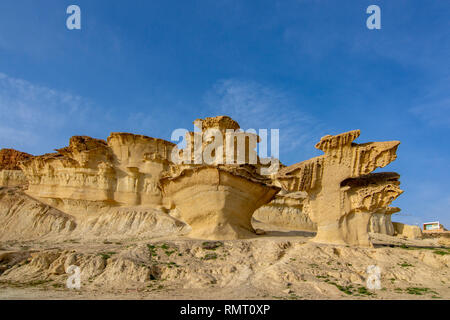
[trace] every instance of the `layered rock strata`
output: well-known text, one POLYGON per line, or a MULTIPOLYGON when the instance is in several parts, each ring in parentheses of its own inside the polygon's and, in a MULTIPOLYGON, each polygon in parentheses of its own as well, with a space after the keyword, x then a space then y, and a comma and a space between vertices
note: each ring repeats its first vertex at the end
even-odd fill
POLYGON ((0 186, 6 187, 10 187, 26 185, 27 180, 24 174, 21 170, 19 164, 23 161, 33 158, 33 156, 27 153, 22 152, 12 149, 2 149, 0 152, 0 186))
POLYGON ((271 202, 256 210, 253 215, 253 219, 266 225, 273 226, 287 230, 304 231, 313 232, 317 231, 317 226, 310 218, 306 211, 307 209, 305 206, 308 196, 306 192, 285 193, 283 189, 271 202))
POLYGON ((314 241, 325 243, 358 245, 367 246, 371 245, 368 235, 370 217, 374 213, 391 212, 397 209, 388 209, 391 202, 403 192, 399 189, 398 174, 369 174, 374 170, 385 166, 396 159, 396 151, 400 142, 396 141, 386 142, 375 142, 360 144, 352 143, 361 133, 357 130, 334 136, 325 136, 316 144, 316 148, 323 151, 324 155, 284 168, 278 173, 277 178, 286 190, 291 192, 304 191, 308 193, 308 209, 312 221, 317 223, 318 229, 314 241))
POLYGON ((250 151, 254 149, 259 139, 255 136, 250 136, 246 133, 237 133, 237 139, 243 138, 245 149, 243 154, 236 144, 226 134, 227 130, 238 130, 240 125, 229 117, 217 117, 213 118, 199 119, 194 122, 202 131, 188 133, 186 149, 180 151, 181 158, 186 162, 172 165, 161 180, 161 185, 164 195, 174 208, 178 209, 180 218, 192 227, 191 237, 210 239, 231 239, 246 238, 254 235, 251 218, 255 210, 271 201, 280 189, 272 184, 271 179, 260 174, 257 155, 254 159, 250 151), (231 144, 231 148, 223 149, 219 152, 217 147, 231 144), (230 158, 236 162, 241 159, 242 164, 229 164, 230 158), (251 164, 251 160, 257 163, 251 164))

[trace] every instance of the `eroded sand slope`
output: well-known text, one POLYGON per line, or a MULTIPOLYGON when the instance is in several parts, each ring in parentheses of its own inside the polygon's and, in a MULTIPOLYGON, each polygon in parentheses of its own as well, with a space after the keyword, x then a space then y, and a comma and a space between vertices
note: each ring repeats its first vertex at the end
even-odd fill
POLYGON ((61 299, 95 298, 144 299, 385 299, 450 299, 450 248, 440 248, 437 240, 406 241, 392 236, 371 234, 375 248, 364 248, 341 245, 325 245, 310 243, 315 233, 288 231, 260 223, 253 227, 266 230, 266 234, 247 240, 208 241, 183 238, 184 225, 166 213, 158 211, 106 212, 92 219, 90 224, 77 225, 74 218, 23 194, 19 189, 4 188, 0 193, 0 298, 61 299), (81 267, 81 288, 78 292, 65 287, 68 276, 65 272, 71 264, 81 267), (381 268, 381 290, 366 289, 367 269, 371 264, 381 268), (115 237, 109 237, 105 231, 115 230, 115 237))

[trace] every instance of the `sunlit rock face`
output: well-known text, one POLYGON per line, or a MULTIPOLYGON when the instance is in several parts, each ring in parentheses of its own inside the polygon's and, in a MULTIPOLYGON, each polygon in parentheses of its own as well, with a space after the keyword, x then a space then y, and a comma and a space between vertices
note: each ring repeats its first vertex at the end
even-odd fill
POLYGON ((20 162, 33 158, 33 156, 27 153, 18 151, 13 149, 1 149, 0 152, 0 171, 3 170, 9 170, 13 171, 16 170, 20 170, 20 165, 19 167, 20 162))
POLYGON ((164 193, 177 209, 181 219, 190 225, 192 229, 190 237, 209 239, 233 239, 246 238, 254 236, 254 231, 251 224, 251 218, 254 211, 262 205, 268 203, 279 190, 261 181, 251 180, 244 174, 240 174, 239 169, 207 166, 201 166, 193 168, 186 168, 179 175, 161 180, 164 193))
MULTIPOLYGON (((213 118, 199 119, 194 122, 203 131, 187 134, 188 143, 185 149, 181 151, 185 159, 190 159, 193 163, 172 164, 161 181, 161 186, 165 197, 172 207, 177 208, 180 219, 188 223, 193 228, 189 236, 198 238, 211 239, 236 239, 254 236, 254 231, 251 224, 251 217, 255 210, 272 200, 280 188, 273 185, 270 178, 259 174, 260 165, 256 163, 249 163, 252 158, 248 150, 255 148, 259 137, 253 136, 245 142, 245 154, 240 154, 244 160, 242 164, 230 164, 225 161, 231 155, 226 153, 213 155, 213 160, 207 164, 203 161, 194 161, 199 153, 203 156, 218 139, 222 140, 223 146, 227 144, 226 129, 234 130, 239 129, 238 123, 228 117, 221 116, 213 118), (209 129, 216 129, 218 135, 211 137, 207 133, 209 129), (203 138, 199 149, 195 148, 196 142, 200 135, 203 138)), ((233 144, 234 160, 238 158, 237 146, 233 144)))
POLYGON ((20 162, 30 159, 33 157, 32 155, 12 149, 2 149, 0 152, 0 186, 7 187, 21 186, 26 185, 27 181, 25 176, 21 170, 19 166, 20 162))
POLYGON ((162 196, 158 184, 161 172, 168 166, 168 157, 174 145, 167 141, 143 136, 124 133, 112 133, 107 142, 102 140, 79 136, 72 137, 68 147, 56 150, 56 153, 35 157, 22 163, 21 167, 29 182, 28 194, 50 204, 74 214, 93 212, 101 208, 113 206, 129 206, 146 205, 155 207, 162 205, 162 196))
POLYGON ((266 204, 254 212, 253 219, 257 222, 261 222, 267 227, 274 226, 285 230, 289 230, 313 232, 317 231, 317 226, 310 218, 308 214, 306 205, 308 196, 306 192, 299 192, 287 193, 283 190, 281 190, 270 203, 266 204))
POLYGON ((278 173, 277 178, 286 190, 292 192, 305 190, 308 194, 308 207, 310 216, 313 222, 317 223, 318 230, 314 241, 323 243, 344 244, 371 246, 368 235, 370 217, 373 213, 392 212, 388 207, 402 192, 399 188, 398 174, 369 174, 377 168, 384 167, 396 159, 396 151, 400 142, 396 141, 358 144, 352 142, 361 135, 359 129, 334 136, 324 136, 315 148, 323 151, 324 155, 284 168, 278 173))
POLYGON ((374 233, 387 234, 385 235, 394 236, 395 232, 394 226, 392 220, 392 215, 398 212, 400 212, 400 208, 394 207, 387 207, 386 209, 382 209, 378 212, 373 213, 370 220, 369 225, 369 232, 374 233))
MULTIPOLYGON (((106 141, 83 136, 71 137, 68 147, 59 149, 54 153, 32 158, 20 164, 29 184, 27 194, 60 210, 81 219, 78 224, 93 216, 104 216, 111 213, 111 208, 134 208, 145 207, 158 209, 162 212, 175 211, 179 219, 189 224, 191 231, 190 236, 211 239, 235 239, 254 235, 251 223, 251 216, 256 209, 272 200, 279 188, 272 185, 271 179, 258 173, 263 166, 249 160, 258 160, 256 154, 246 153, 243 158, 245 163, 235 164, 224 163, 228 154, 221 156, 223 163, 219 161, 208 162, 203 159, 198 163, 197 152, 211 149, 210 154, 214 159, 216 150, 211 144, 219 142, 216 138, 205 133, 209 129, 215 129, 226 144, 226 129, 237 130, 240 126, 230 117, 222 117, 199 119, 194 122, 202 128, 201 132, 188 134, 188 148, 181 150, 174 150, 176 145, 164 140, 126 133, 112 133, 106 141), (184 157, 189 156, 193 163, 172 163, 172 156, 178 152, 184 157), (200 136, 200 149, 194 148, 194 140, 200 136), (192 153, 186 152, 192 149, 192 153)), ((259 138, 255 135, 244 133, 238 133, 232 139, 244 138, 245 150, 254 149, 259 138)), ((234 158, 238 159, 243 152, 233 145, 234 158)))
POLYGON ((106 141, 83 136, 72 137, 67 147, 59 149, 54 153, 35 157, 12 150, 0 151, 0 186, 28 185, 27 195, 74 217, 78 230, 101 230, 101 234, 107 233, 108 219, 117 226, 110 226, 112 234, 118 230, 125 234, 127 226, 133 225, 134 234, 144 234, 144 226, 151 226, 154 234, 163 215, 176 218, 189 225, 169 223, 171 232, 187 230, 190 237, 208 239, 235 239, 253 237, 252 216, 264 223, 295 230, 318 231, 313 241, 324 243, 371 246, 368 233, 375 232, 392 235, 396 232, 390 216, 401 209, 389 206, 402 192, 399 186, 399 175, 395 173, 371 173, 376 169, 386 166, 396 158, 398 141, 357 144, 353 142, 360 134, 359 129, 334 136, 325 136, 315 146, 325 154, 288 167, 276 163, 261 161, 255 150, 261 139, 256 133, 239 131, 239 123, 226 116, 194 120, 194 124, 201 130, 186 133, 186 148, 180 150, 171 142, 146 136, 127 133, 112 133, 106 141), (127 212, 125 219, 120 218, 121 213, 127 212), (268 167, 282 169, 273 172, 268 167))
POLYGON ((162 205, 162 195, 159 186, 159 180, 163 171, 167 169, 170 162, 171 152, 175 145, 170 142, 160 139, 152 138, 144 136, 125 133, 112 133, 108 139, 108 143, 113 155, 113 166, 115 170, 116 184, 114 194, 114 200, 122 204, 131 205, 141 205, 158 206, 162 205))

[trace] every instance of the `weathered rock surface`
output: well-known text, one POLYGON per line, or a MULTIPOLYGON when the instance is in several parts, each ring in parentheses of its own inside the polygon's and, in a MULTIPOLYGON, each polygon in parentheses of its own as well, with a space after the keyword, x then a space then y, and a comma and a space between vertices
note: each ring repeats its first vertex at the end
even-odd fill
POLYGON ((3 170, 20 170, 19 163, 26 160, 33 158, 33 156, 27 153, 22 152, 12 149, 1 149, 0 152, 0 171, 3 170))
POLYGON ((280 192, 271 202, 263 206, 254 212, 253 217, 256 221, 266 224, 290 230, 303 231, 309 231, 313 232, 317 231, 317 225, 312 221, 304 208, 305 201, 308 196, 306 192, 287 193, 283 194, 280 192))
POLYGON ((106 297, 132 299, 272 299, 450 299, 449 280, 450 255, 435 254, 436 250, 415 248, 388 247, 368 248, 322 245, 308 242, 306 238, 299 237, 281 238, 268 238, 263 236, 257 239, 224 241, 212 246, 205 245, 203 240, 158 240, 103 244, 95 243, 82 243, 78 244, 51 242, 30 248, 22 247, 22 243, 11 245, 2 244, 6 249, 0 252, 0 266, 5 269, 0 274, 0 298, 22 297, 46 299, 70 299, 79 298, 96 299, 106 297), (64 273, 70 265, 80 266, 81 275, 81 290, 74 291, 65 288, 69 274, 64 273), (382 290, 367 290, 367 267, 374 264, 380 267, 382 290), (414 288, 425 288, 416 296, 414 288))
POLYGON ((148 207, 106 207, 99 209, 92 215, 83 219, 65 213, 30 197, 17 188, 1 188, 0 193, 0 241, 17 240, 40 240, 49 239, 63 241, 74 239, 85 241, 90 240, 118 239, 138 237, 143 239, 166 236, 179 235, 189 231, 189 227, 162 211, 148 207))
MULTIPOLYGON (((254 148, 250 142, 245 144, 244 164, 225 164, 227 157, 233 157, 228 154, 212 154, 212 162, 202 161, 195 161, 198 153, 203 157, 206 150, 220 138, 226 146, 227 142, 226 129, 235 130, 240 127, 235 121, 228 117, 222 117, 199 119, 194 122, 203 132, 188 134, 188 143, 185 149, 181 151, 184 158, 193 161, 190 163, 172 164, 161 180, 161 185, 166 201, 178 210, 180 219, 188 223, 192 229, 190 237, 209 239, 235 239, 251 237, 255 235, 251 222, 251 218, 255 210, 272 200, 275 195, 280 189, 272 184, 271 179, 259 174, 257 164, 250 164, 250 149, 254 148), (209 140, 207 136, 209 129, 217 129, 216 136, 209 140), (198 137, 202 141, 201 148, 195 149, 198 137)), ((234 156, 239 158, 239 152, 235 152, 234 156)), ((237 151, 235 143, 232 150, 237 151)))
POLYGON ((421 239, 422 237, 422 232, 420 228, 420 227, 412 225, 402 224, 404 223, 393 222, 394 230, 395 234, 401 237, 403 237, 409 239, 421 239))
POLYGON ((124 133, 112 133, 107 142, 89 137, 71 137, 69 147, 58 149, 56 153, 36 157, 20 164, 29 182, 28 194, 54 206, 70 214, 77 215, 88 215, 96 214, 92 208, 116 206, 130 206, 143 205, 153 207, 162 206, 162 196, 158 185, 161 172, 167 167, 169 156, 174 145, 166 141, 139 135, 124 133))
MULTIPOLYGON (((397 173, 370 173, 394 160, 399 141, 356 144, 352 142, 360 135, 359 130, 322 138, 316 146, 324 155, 287 167, 277 163, 274 167, 258 157, 255 150, 260 139, 256 134, 239 131, 239 124, 228 116, 210 117, 193 122, 201 131, 187 133, 186 146, 182 151, 169 141, 126 133, 112 133, 106 141, 83 136, 71 137, 68 147, 59 149, 54 153, 35 157, 12 150, 1 150, 0 162, 5 170, 0 171, 0 186, 28 185, 27 195, 73 218, 79 230, 90 230, 91 234, 105 236, 117 234, 139 234, 145 233, 142 228, 152 221, 177 218, 190 226, 190 237, 209 239, 237 239, 255 236, 251 221, 252 216, 261 223, 301 231, 317 231, 316 242, 370 246, 369 231, 393 236, 394 230, 390 216, 400 210, 389 206, 401 193, 397 173), (268 170, 282 166, 277 175, 268 170), (108 229, 109 218, 112 223, 108 229)), ((155 235, 158 230, 151 227, 155 235)))
POLYGON ((323 151, 324 155, 281 169, 276 178, 289 192, 305 191, 309 194, 308 207, 311 219, 318 225, 317 235, 314 241, 326 243, 362 245, 367 246, 371 245, 368 235, 370 217, 374 213, 388 212, 390 203, 403 192, 399 189, 398 175, 393 173, 387 174, 369 174, 376 169, 385 166, 396 159, 396 152, 399 141, 356 144, 352 142, 360 135, 359 129, 335 136, 324 136, 316 146, 316 148, 323 151))
POLYGON ((0 152, 0 186, 8 187, 21 186, 26 184, 27 180, 25 176, 21 170, 19 166, 20 162, 33 158, 33 156, 29 154, 12 149, 2 149, 0 152))
POLYGON ((23 240, 40 239, 47 236, 69 236, 70 232, 74 230, 76 226, 75 220, 71 216, 31 198, 16 188, 2 188, 0 191, 0 240, 23 240))
POLYGON ((4 170, 0 171, 0 186, 7 187, 24 186, 27 184, 27 180, 25 175, 24 174, 21 170, 4 170))

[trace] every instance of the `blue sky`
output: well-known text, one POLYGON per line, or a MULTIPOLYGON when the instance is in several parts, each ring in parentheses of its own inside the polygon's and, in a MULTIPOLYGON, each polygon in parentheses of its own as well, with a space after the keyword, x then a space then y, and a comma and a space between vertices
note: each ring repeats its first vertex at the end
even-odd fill
POLYGON ((383 170, 400 172, 404 194, 393 203, 403 209, 393 220, 414 224, 437 220, 450 227, 450 151, 448 139, 450 123, 450 2, 446 0, 427 1, 329 0, 242 1, 220 0, 209 1, 87 0, 1 0, 0 5, 0 148, 9 147, 35 154, 41 154, 66 145, 71 135, 86 135, 105 139, 113 131, 132 132, 167 139, 175 128, 192 129, 192 121, 201 117, 226 114, 237 120, 243 128, 280 128, 280 158, 286 164, 292 164, 320 154, 313 146, 324 135, 359 129, 363 132, 357 142, 401 140, 397 160, 383 170), (82 30, 69 31, 66 27, 66 8, 71 4, 79 5, 82 12, 82 30), (381 7, 381 30, 368 30, 366 8, 373 3, 381 7))

